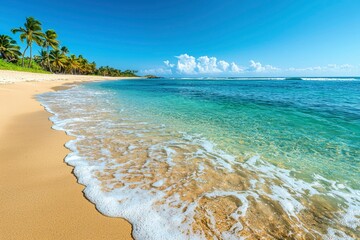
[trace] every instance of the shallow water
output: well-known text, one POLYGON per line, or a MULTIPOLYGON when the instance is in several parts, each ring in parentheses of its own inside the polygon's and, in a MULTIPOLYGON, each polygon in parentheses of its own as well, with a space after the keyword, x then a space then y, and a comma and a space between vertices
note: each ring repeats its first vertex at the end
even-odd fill
POLYGON ((67 162, 75 167, 75 173, 81 183, 86 185, 85 194, 105 215, 125 217, 133 223, 135 239, 193 239, 197 238, 240 239, 276 238, 309 239, 355 239, 360 237, 360 81, 312 81, 238 80, 166 80, 139 80, 90 83, 67 90, 43 94, 38 97, 45 107, 55 115, 52 119, 55 129, 64 130, 78 138, 66 144, 73 152, 66 158, 67 162))

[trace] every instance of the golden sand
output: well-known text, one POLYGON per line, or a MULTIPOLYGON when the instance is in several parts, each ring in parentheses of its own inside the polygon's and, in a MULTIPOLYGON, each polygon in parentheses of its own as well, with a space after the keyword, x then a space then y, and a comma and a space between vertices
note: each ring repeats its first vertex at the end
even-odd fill
MULTIPOLYGON (((35 74, 7 71, 0 71, 0 78, 3 83, 15 82, 15 84, 0 84, 0 224, 0 239, 131 239, 131 225, 123 219, 106 217, 96 211, 95 206, 84 197, 82 191, 84 187, 76 182, 76 178, 72 173, 72 168, 64 163, 64 158, 69 151, 64 147, 64 143, 70 139, 64 132, 51 130, 52 123, 48 119, 50 115, 43 108, 34 98, 35 94, 53 90, 52 88, 60 86, 69 82, 65 80, 56 80, 56 75, 35 74), (38 77, 35 81, 27 82, 34 76, 38 77)), ((71 76, 71 81, 84 81, 104 78, 95 77, 71 76)))

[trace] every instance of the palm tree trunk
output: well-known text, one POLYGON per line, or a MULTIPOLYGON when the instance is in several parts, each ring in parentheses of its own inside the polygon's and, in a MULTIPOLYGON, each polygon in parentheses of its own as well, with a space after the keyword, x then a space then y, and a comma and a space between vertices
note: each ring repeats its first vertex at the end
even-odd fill
POLYGON ((22 67, 24 67, 24 57, 27 50, 29 46, 28 44, 27 46, 23 52, 22 57, 22 67))
POLYGON ((30 45, 30 58, 28 66, 29 69, 31 67, 32 55, 32 45, 30 45))
POLYGON ((50 72, 53 72, 50 65, 49 52, 49 46, 47 46, 47 59, 48 67, 50 72))

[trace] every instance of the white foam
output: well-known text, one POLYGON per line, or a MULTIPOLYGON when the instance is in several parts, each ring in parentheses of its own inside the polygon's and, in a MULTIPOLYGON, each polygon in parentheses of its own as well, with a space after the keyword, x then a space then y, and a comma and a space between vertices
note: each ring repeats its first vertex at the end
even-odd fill
POLYGON ((164 180, 162 179, 158 181, 153 183, 152 186, 155 187, 160 187, 164 184, 164 180))
POLYGON ((341 231, 334 229, 330 227, 327 230, 327 234, 324 236, 323 236, 325 240, 353 240, 355 239, 347 235, 341 231))
POLYGON ((137 146, 131 145, 129 145, 128 148, 129 151, 131 151, 137 148, 137 146))
POLYGON ((348 78, 344 77, 342 78, 343 77, 336 78, 338 77, 332 77, 328 78, 324 77, 316 77, 312 78, 308 77, 303 77, 302 80, 319 81, 356 81, 360 79, 354 78, 348 78))
POLYGON ((103 148, 101 150, 101 154, 107 156, 111 156, 111 151, 109 149, 103 148))

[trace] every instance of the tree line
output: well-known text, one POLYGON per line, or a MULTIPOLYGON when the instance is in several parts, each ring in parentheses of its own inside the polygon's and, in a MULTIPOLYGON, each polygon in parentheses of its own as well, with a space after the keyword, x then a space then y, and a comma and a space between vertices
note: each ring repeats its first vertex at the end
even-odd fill
POLYGON ((136 76, 137 71, 131 70, 122 71, 108 66, 97 67, 95 62, 90 62, 81 55, 70 54, 69 49, 65 46, 60 46, 57 33, 54 30, 50 29, 43 32, 41 22, 32 17, 27 17, 23 27, 11 29, 12 34, 19 34, 20 41, 27 44, 21 53, 21 48, 13 38, 5 34, 0 35, 0 58, 8 62, 17 64, 23 67, 31 68, 33 61, 45 70, 54 73, 90 75, 115 76, 136 76), (33 48, 34 44, 41 47, 41 49, 37 55, 33 56, 33 48), (24 57, 28 51, 30 57, 24 57))

